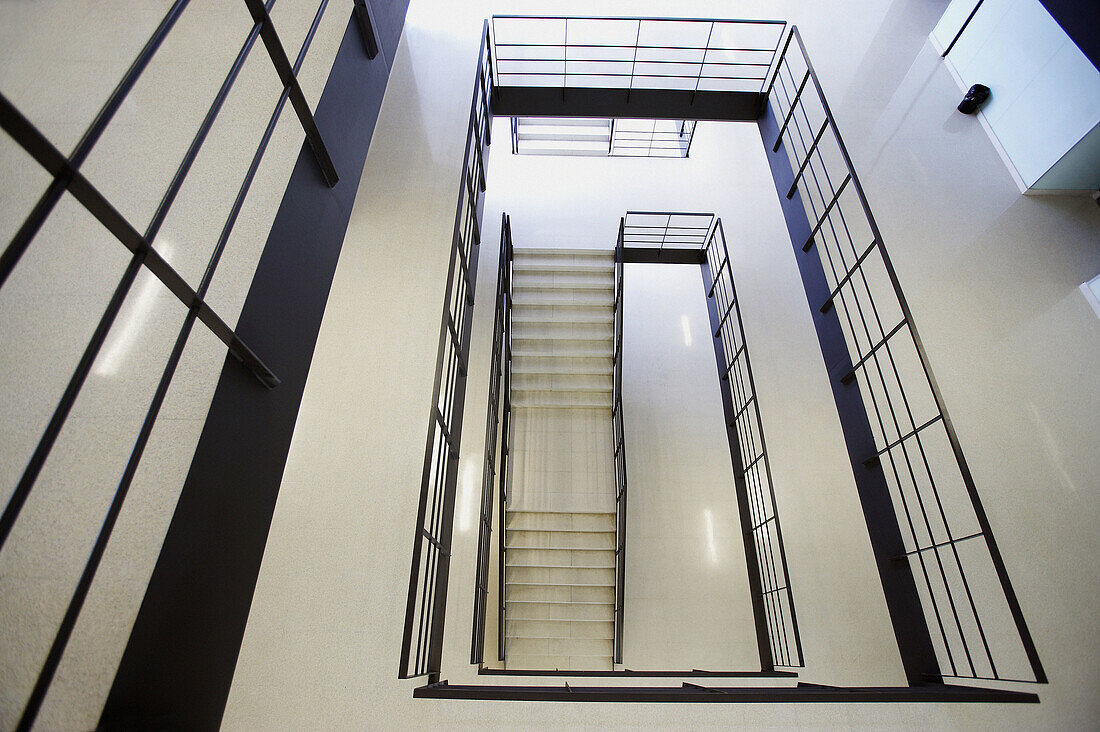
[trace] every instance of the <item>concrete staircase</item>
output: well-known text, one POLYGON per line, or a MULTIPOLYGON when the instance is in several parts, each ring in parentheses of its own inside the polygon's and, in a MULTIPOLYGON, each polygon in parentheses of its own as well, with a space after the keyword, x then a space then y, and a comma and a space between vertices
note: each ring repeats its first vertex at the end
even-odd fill
POLYGON ((506 629, 505 662, 508 669, 565 670, 613 670, 615 574, 615 513, 611 426, 614 256, 611 251, 515 248, 513 261, 512 360, 511 394, 515 429, 512 456, 512 486, 506 518, 506 629))
POLYGON ((512 404, 517 407, 582 408, 600 407, 610 409, 612 401, 612 348, 614 285, 613 252, 598 250, 517 249, 513 261, 512 404))
POLYGON ((610 119, 566 118, 542 118, 520 117, 517 121, 517 150, 520 154, 543 155, 608 156, 609 152, 612 132, 610 119))
POLYGON ((565 670, 613 670, 615 567, 615 517, 613 513, 566 513, 509 511, 506 520, 506 667, 510 669, 565 670))

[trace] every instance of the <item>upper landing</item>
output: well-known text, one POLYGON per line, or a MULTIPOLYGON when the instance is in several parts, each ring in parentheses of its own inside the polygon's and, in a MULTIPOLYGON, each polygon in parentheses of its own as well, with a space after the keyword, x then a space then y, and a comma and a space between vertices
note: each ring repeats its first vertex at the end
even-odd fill
POLYGON ((494 16, 490 22, 491 69, 493 86, 491 104, 494 115, 642 118, 699 120, 754 121, 760 116, 787 22, 776 20, 735 20, 537 16, 494 16))

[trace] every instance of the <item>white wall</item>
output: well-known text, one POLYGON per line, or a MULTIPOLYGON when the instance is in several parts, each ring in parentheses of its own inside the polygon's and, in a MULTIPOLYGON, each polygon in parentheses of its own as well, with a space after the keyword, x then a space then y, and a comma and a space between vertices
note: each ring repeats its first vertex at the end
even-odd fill
MULTIPOLYGON (((1094 144, 1072 167, 1062 171, 1057 178, 1036 186, 1037 181, 1100 122, 1100 73, 1037 0, 985 0, 947 58, 962 80, 965 89, 978 82, 991 88, 991 97, 980 111, 1026 187, 1095 190, 1100 183, 1100 153, 1094 144)), ((931 35, 945 50, 975 4, 974 0, 954 0, 931 35)))

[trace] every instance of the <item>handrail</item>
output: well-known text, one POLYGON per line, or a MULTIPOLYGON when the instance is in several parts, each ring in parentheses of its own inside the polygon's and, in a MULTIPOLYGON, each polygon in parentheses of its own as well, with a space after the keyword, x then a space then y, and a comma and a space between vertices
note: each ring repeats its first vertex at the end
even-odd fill
POLYGON ((644 18, 638 17, 493 15, 491 27, 495 73, 494 81, 503 86, 530 86, 533 78, 561 77, 561 87, 674 89, 692 92, 692 100, 699 91, 765 91, 788 25, 782 20, 735 20, 692 18, 644 18), (576 31, 585 26, 616 24, 626 28, 634 43, 570 42, 570 22, 574 25, 572 35, 591 40, 576 31), (560 21, 563 40, 551 42, 530 41, 524 30, 560 21), (667 42, 640 42, 643 26, 667 42), (684 29, 698 27, 697 38, 684 38, 684 29))
POLYGON ((489 104, 492 71, 488 65, 488 20, 483 26, 466 139, 439 336, 434 389, 430 409, 418 512, 413 541, 413 552, 399 668, 400 679, 427 676, 429 684, 439 681, 441 666, 452 532, 467 375, 460 365, 468 362, 485 184, 485 160, 490 142, 492 116, 489 104), (451 337, 452 325, 458 338, 451 337))
POLYGON ((135 280, 144 270, 183 303, 187 311, 96 539, 22 712, 17 729, 32 727, 58 668, 133 481, 195 323, 203 324, 265 387, 275 388, 281 381, 207 302, 208 290, 287 100, 291 103, 327 185, 334 186, 338 178, 297 78, 329 0, 321 0, 292 66, 269 14, 276 0, 243 0, 253 22, 159 203, 151 221, 141 231, 80 170, 187 7, 190 0, 174 0, 72 152, 67 156, 8 99, 0 94, 0 128, 53 178, 51 182, 0 256, 0 288, 5 283, 66 192, 86 210, 130 253, 130 259, 79 361, 0 518, 0 548, 5 543, 42 471, 135 280), (283 86, 211 253, 201 281, 194 289, 156 249, 156 238, 257 41, 261 40, 283 86))
POLYGON ((882 235, 797 27, 793 26, 779 59, 768 102, 774 109, 774 118, 784 120, 771 149, 785 156, 793 170, 799 170, 788 196, 798 192, 812 232, 801 249, 817 259, 829 294, 824 301, 810 304, 835 322, 852 358, 863 369, 838 369, 843 387, 858 381, 863 393, 862 415, 877 447, 891 446, 875 455, 853 456, 853 464, 877 471, 889 490, 898 529, 914 550, 911 572, 923 580, 922 613, 941 641, 933 651, 943 669, 925 669, 923 673, 945 678, 1047 682, 1046 676, 983 506, 970 469, 882 235), (984 624, 1008 609, 1019 645, 1010 653, 989 640, 1007 641, 1006 633, 987 634, 984 624), (991 571, 999 583, 1005 607, 994 607, 991 598, 971 591, 972 574, 991 571), (1022 679, 997 670, 999 651, 1006 659, 1022 651, 1033 679, 1022 679), (984 538, 985 554, 977 557, 971 548, 964 557, 956 544, 974 537, 974 523, 984 538), (909 359, 920 366, 912 374, 903 367, 909 359), (816 94, 802 94, 809 78, 816 94), (917 425, 934 423, 943 428, 915 429, 917 425), (940 446, 950 458, 937 461, 940 446))
POLYGON ((612 405, 613 437, 612 443, 615 447, 613 455, 616 486, 615 494, 616 504, 616 569, 613 656, 614 663, 622 663, 624 626, 625 594, 625 565, 627 514, 627 468, 622 398, 623 331, 624 321, 623 299, 624 281, 624 219, 621 218, 615 252, 615 283, 613 365, 614 369, 612 405))
POLYGON ((757 575, 749 579, 756 605, 766 617, 767 647, 772 667, 792 668, 805 666, 789 572, 760 409, 728 247, 721 218, 716 218, 704 248, 706 282, 712 283, 706 293, 708 300, 713 300, 711 311, 712 324, 717 320, 713 335, 721 345, 714 347, 723 354, 720 383, 727 409, 727 427, 737 447, 734 461, 736 486, 743 518, 742 522, 748 559, 756 564, 757 575))
MULTIPOLYGON (((511 363, 510 333, 511 317, 511 270, 512 248, 509 216, 505 212, 501 218, 501 227, 492 353, 491 359, 486 422, 485 448, 475 583, 471 664, 483 663, 489 579, 489 563, 491 551, 495 485, 499 485, 500 528, 498 538, 501 586, 504 581, 505 532, 503 519, 507 501, 508 466, 510 449, 510 385, 511 363)), ((500 635, 498 639, 500 658, 503 661, 504 616, 505 612, 504 595, 501 590, 498 611, 500 635)))

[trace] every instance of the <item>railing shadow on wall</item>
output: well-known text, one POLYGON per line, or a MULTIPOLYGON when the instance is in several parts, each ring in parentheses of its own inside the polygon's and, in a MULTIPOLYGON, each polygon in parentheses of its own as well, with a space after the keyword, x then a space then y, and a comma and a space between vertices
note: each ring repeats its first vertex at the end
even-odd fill
POLYGON ((399 669, 400 679, 427 676, 429 684, 438 682, 441 666, 453 522, 475 290, 485 187, 485 162, 490 142, 492 116, 489 106, 492 70, 488 52, 488 21, 484 22, 477 66, 452 241, 440 332, 434 385, 428 427, 399 669))
POLYGON ((487 410, 485 448, 475 583, 471 664, 481 664, 483 660, 489 586, 494 506, 494 489, 499 497, 497 504, 498 518, 498 661, 505 659, 505 566, 506 539, 505 518, 510 483, 511 407, 511 345, 512 267, 513 251, 509 216, 502 214, 497 286, 494 302, 494 325, 487 410))
POLYGON ((6 543, 128 296, 140 273, 148 271, 188 309, 108 510, 18 723, 18 729, 31 728, 50 687, 105 552, 190 335, 197 320, 225 344, 229 353, 246 366, 265 387, 274 388, 281 381, 206 301, 210 285, 287 101, 292 104, 325 182, 333 187, 339 179, 297 78, 329 1, 321 0, 293 65, 287 56, 269 13, 276 0, 243 0, 253 24, 147 226, 140 231, 80 170, 189 4, 188 0, 174 1, 70 155, 63 154, 8 98, 0 94, 0 126, 53 180, 0 256, 0 284, 1 288, 67 192, 130 252, 130 259, 54 411, 0 517, 0 548, 6 543), (261 39, 283 87, 210 256, 200 283, 194 289, 156 249, 157 237, 256 41, 261 39))
MULTIPOLYGON (((797 256, 813 258, 799 263, 804 276, 822 282, 820 300, 811 304, 825 352, 824 328, 833 328, 841 354, 829 364, 838 408, 848 399, 856 408, 840 411, 851 451, 854 431, 868 432, 862 454, 851 454, 858 481, 881 481, 890 494, 879 505, 891 507, 902 537, 890 556, 884 556, 881 542, 876 547, 880 568, 889 563, 911 570, 923 615, 935 650, 922 660, 926 667, 909 671, 910 682, 943 678, 979 681, 1046 682, 1046 676, 982 504, 979 493, 882 236, 797 28, 792 26, 769 89, 770 114, 760 122, 779 187, 778 165, 788 164, 794 178, 782 194, 809 219, 809 236, 795 243, 797 256), (808 275, 808 263, 821 268, 808 275)), ((920 633, 911 627, 902 629, 910 641, 920 633)))

